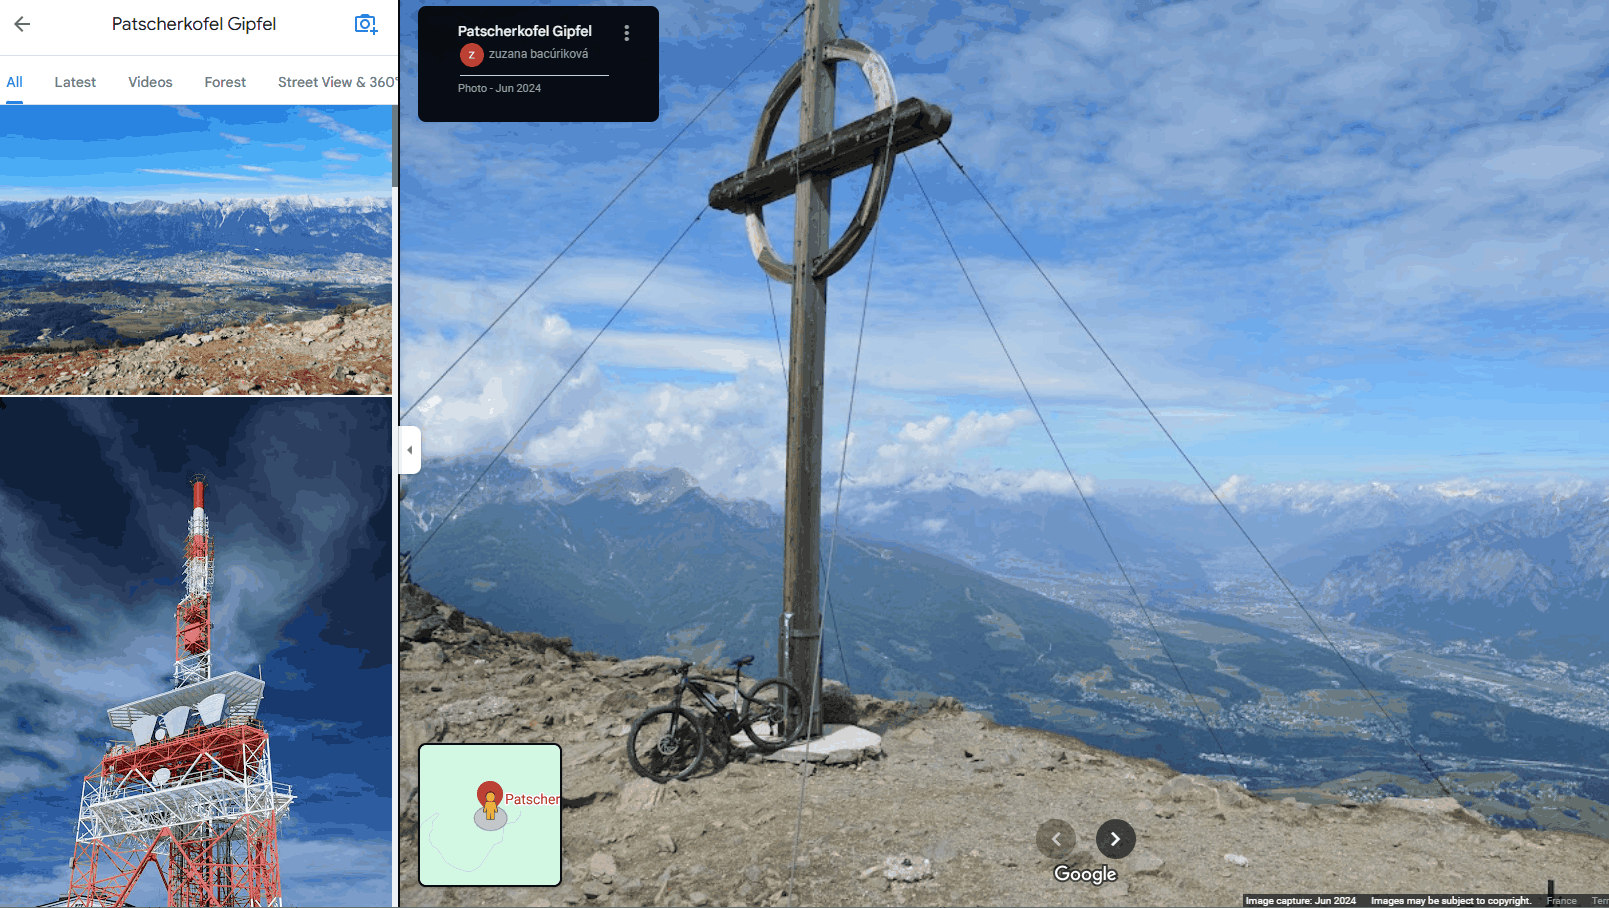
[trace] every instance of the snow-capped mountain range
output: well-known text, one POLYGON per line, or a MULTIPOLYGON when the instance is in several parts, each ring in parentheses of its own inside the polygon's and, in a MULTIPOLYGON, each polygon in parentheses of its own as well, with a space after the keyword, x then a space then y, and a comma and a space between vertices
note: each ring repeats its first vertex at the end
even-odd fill
MULTIPOLYGON (((1401 488, 1373 482, 1359 486, 1306 484, 1258 489, 1229 485, 1218 493, 1290 583, 1309 589, 1309 602, 1331 614, 1352 616, 1360 623, 1445 637, 1538 631, 1545 635, 1609 626, 1609 507, 1604 488, 1582 484, 1563 491, 1487 486, 1474 491, 1443 483, 1401 488)), ((1111 554, 1076 495, 1032 493, 987 496, 961 486, 926 483, 860 490, 846 501, 841 530, 860 539, 885 540, 934 553, 999 577, 1111 572, 1111 554)), ((1203 563, 1219 553, 1245 547, 1245 540, 1210 496, 1176 490, 1171 494, 1104 494, 1091 500, 1102 527, 1130 571, 1139 571, 1148 587, 1181 589, 1204 580, 1203 563)), ((455 521, 486 504, 543 502, 585 515, 588 502, 613 503, 645 516, 688 505, 689 495, 755 530, 776 530, 782 518, 767 502, 711 497, 686 470, 625 470, 594 477, 500 461, 454 512, 455 521)), ((486 466, 485 457, 431 460, 408 484, 403 518, 418 532, 432 528, 486 466)))
POLYGON ((388 198, 323 199, 310 195, 272 198, 176 201, 107 202, 89 197, 70 197, 33 201, 0 202, 0 255, 32 254, 121 256, 132 255, 152 256, 215 251, 243 254, 330 255, 353 253, 387 257, 391 254, 392 215, 388 198))

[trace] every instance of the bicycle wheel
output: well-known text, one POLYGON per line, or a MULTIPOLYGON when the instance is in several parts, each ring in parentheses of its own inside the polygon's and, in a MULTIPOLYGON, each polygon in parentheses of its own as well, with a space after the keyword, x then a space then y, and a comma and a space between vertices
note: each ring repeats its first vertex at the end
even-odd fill
POLYGON ((627 753, 630 764, 638 774, 662 784, 674 779, 686 779, 696 771, 705 756, 706 740, 702 727, 695 714, 685 708, 668 705, 651 709, 634 721, 627 738, 627 753))
POLYGON ((794 686, 783 678, 772 678, 755 686, 745 698, 741 722, 744 733, 761 752, 771 752, 791 745, 803 735, 805 723, 805 703, 794 686))

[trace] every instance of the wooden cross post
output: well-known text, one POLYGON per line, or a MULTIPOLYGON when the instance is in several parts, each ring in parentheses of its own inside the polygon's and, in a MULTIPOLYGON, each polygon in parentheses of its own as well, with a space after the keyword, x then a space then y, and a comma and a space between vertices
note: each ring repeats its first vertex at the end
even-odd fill
POLYGON ((804 54, 781 79, 766 103, 745 171, 713 186, 709 195, 710 207, 744 214, 751 246, 762 268, 773 278, 792 285, 792 298, 784 542, 783 639, 778 668, 813 706, 806 734, 814 738, 822 733, 820 702, 821 614, 819 601, 822 414, 827 279, 853 257, 870 233, 887 192, 895 155, 939 138, 949 129, 950 112, 915 98, 896 104, 892 78, 881 56, 862 43, 838 36, 840 0, 812 0, 805 14, 804 54), (836 65, 841 59, 857 63, 871 85, 877 109, 873 114, 835 130, 836 65), (872 168, 865 194, 853 221, 836 243, 829 243, 831 179, 868 165, 872 168), (795 195, 793 263, 778 258, 764 227, 762 206, 795 195), (767 160, 771 136, 790 97, 800 91, 800 146, 767 160))

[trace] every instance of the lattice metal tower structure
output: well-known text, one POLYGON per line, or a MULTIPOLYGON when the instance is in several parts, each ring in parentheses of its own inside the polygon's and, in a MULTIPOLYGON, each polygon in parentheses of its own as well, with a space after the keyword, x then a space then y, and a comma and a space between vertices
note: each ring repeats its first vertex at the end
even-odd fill
POLYGON ((293 800, 288 786, 273 782, 267 733, 256 717, 265 682, 236 671, 213 677, 210 647, 213 548, 204 507, 205 477, 192 478, 193 506, 185 548, 185 596, 175 609, 174 689, 108 710, 111 725, 132 737, 110 742, 98 769, 84 780, 68 894, 54 905, 124 905, 141 873, 152 864, 163 880, 171 906, 282 906, 276 827, 293 800))

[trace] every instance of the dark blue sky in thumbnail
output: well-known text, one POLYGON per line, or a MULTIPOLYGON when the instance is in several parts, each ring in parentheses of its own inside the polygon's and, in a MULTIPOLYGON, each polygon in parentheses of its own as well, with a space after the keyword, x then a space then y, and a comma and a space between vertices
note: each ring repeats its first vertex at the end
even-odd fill
MULTIPOLYGON (((182 595, 182 549, 190 507, 189 476, 208 474, 207 510, 215 545, 213 672, 260 672, 268 684, 259 714, 270 732, 275 777, 297 795, 279 842, 285 904, 381 904, 391 899, 391 552, 389 404, 383 400, 28 400, 11 397, 0 412, 0 722, 0 904, 38 904, 64 892, 81 784, 117 731, 108 724, 105 709, 171 688, 173 608, 182 595)), ((157 875, 147 872, 132 897, 135 904, 165 903, 157 875)))

